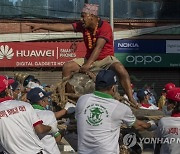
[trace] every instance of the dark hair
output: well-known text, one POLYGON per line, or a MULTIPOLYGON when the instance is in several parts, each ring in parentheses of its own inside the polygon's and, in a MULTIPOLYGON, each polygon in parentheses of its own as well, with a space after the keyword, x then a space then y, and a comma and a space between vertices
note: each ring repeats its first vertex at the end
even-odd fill
POLYGON ((97 86, 96 85, 95 90, 100 91, 104 91, 109 90, 114 86, 113 85, 106 87, 97 86))
MULTIPOLYGON (((180 113, 180 102, 175 102, 175 101, 173 101, 174 103, 171 103, 175 105, 174 109, 173 110, 172 112, 173 114, 180 113)), ((171 100, 172 101, 172 100, 171 100)))
POLYGON ((6 91, 5 90, 0 93, 0 98, 4 98, 6 95, 6 91))
POLYGON ((146 96, 142 96, 140 97, 139 95, 138 99, 140 103, 146 99, 144 97, 146 96))
POLYGON ((166 99, 168 100, 168 104, 172 104, 176 106, 177 102, 170 99, 166 99))

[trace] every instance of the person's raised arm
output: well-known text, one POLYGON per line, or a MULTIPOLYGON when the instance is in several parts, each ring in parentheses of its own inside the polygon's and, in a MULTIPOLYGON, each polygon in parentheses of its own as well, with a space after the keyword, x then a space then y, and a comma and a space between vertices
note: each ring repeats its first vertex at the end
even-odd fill
POLYGON ((74 29, 72 25, 73 24, 40 24, 42 25, 38 24, 32 24, 34 23, 30 24, 27 24, 28 27, 29 25, 31 32, 33 32, 37 30, 41 30, 39 29, 54 31, 59 32, 70 31, 74 31, 74 29))

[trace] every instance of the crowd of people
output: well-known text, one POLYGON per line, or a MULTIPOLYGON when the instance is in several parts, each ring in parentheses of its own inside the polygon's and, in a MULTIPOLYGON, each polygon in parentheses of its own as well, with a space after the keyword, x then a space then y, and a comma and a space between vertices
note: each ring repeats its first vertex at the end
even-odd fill
MULTIPOLYGON (((178 132, 171 132, 171 128, 178 128, 180 124, 178 124, 180 111, 179 105, 180 101, 180 88, 175 86, 173 83, 167 83, 162 89, 162 94, 157 102, 149 101, 153 95, 149 89, 142 88, 133 92, 134 99, 138 102, 139 109, 160 110, 164 113, 165 117, 159 120, 158 126, 153 121, 145 122, 137 119, 129 107, 129 106, 114 99, 115 93, 118 92, 118 80, 115 72, 111 70, 101 70, 97 75, 95 83, 95 89, 94 93, 82 95, 78 100, 76 106, 74 104, 67 102, 64 109, 54 112, 52 108, 51 96, 52 92, 47 92, 41 84, 40 81, 30 74, 22 84, 13 78, 9 78, 2 75, 0 77, 0 129, 1 133, 0 137, 1 149, 1 153, 40 153, 59 154, 60 152, 58 146, 63 136, 66 137, 64 133, 67 131, 67 140, 78 153, 107 153, 111 152, 118 153, 119 149, 119 140, 120 128, 123 124, 141 131, 146 129, 150 131, 158 131, 158 137, 179 137, 178 129, 176 131, 178 132), (75 114, 77 125, 77 131, 68 133, 68 130, 60 130, 58 129, 57 120, 67 114, 75 114)), ((163 144, 160 149, 164 154, 164 150, 175 150, 176 145, 165 145, 163 144)), ((133 90, 135 88, 131 85, 133 90)))

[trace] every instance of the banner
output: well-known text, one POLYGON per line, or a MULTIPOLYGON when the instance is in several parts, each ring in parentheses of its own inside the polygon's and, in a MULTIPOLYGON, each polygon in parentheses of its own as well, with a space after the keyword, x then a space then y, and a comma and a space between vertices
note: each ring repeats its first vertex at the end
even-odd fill
POLYGON ((115 40, 114 47, 115 45, 115 56, 122 62, 125 67, 180 67, 180 40, 135 40, 126 39, 122 40, 115 40))
POLYGON ((75 58, 77 58, 84 57, 86 49, 86 48, 83 42, 15 42, 11 43, 0 43, 0 67, 62 67, 62 65, 66 62, 75 58))
POLYGON ((155 54, 137 53, 130 53, 132 54, 126 53, 116 53, 115 55, 121 62, 125 67, 180 67, 180 54, 155 54), (172 57, 174 58, 171 58, 172 57))
POLYGON ((114 43, 115 52, 118 53, 166 53, 166 40, 135 40, 124 39, 120 40, 115 40, 114 43))
POLYGON ((180 40, 167 40, 166 43, 166 53, 179 53, 180 55, 180 40))

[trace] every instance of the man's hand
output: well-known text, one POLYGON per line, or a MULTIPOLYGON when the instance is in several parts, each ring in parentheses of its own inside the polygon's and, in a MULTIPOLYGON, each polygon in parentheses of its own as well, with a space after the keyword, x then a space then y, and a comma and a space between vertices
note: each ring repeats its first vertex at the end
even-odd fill
POLYGON ((33 32, 42 28, 41 27, 40 25, 30 24, 25 24, 30 27, 30 31, 33 32))
POLYGON ((157 129, 157 127, 156 123, 152 120, 151 120, 146 123, 148 123, 152 126, 147 130, 151 131, 155 131, 153 130, 157 129))
POLYGON ((82 73, 89 71, 89 70, 91 67, 91 65, 89 64, 85 64, 80 68, 80 72, 84 72, 82 73))
POLYGON ((71 114, 75 112, 75 105, 71 103, 67 102, 64 108, 66 111, 67 109, 67 114, 71 114))
POLYGON ((59 131, 59 129, 57 127, 57 123, 52 123, 54 124, 48 125, 51 127, 51 131, 50 129, 49 133, 53 134, 53 135, 59 131))

